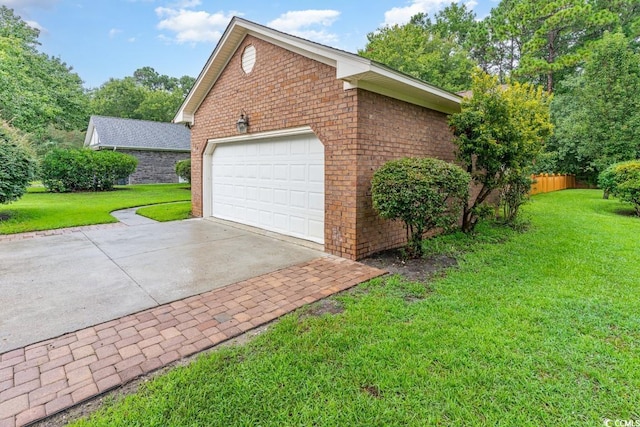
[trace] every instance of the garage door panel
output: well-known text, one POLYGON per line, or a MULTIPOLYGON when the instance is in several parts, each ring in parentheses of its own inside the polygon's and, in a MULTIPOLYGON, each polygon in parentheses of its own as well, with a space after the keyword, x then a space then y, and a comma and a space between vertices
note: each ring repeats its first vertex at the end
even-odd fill
POLYGON ((324 209, 324 198, 323 194, 314 193, 310 193, 308 199, 309 203, 309 207, 311 210, 318 211, 322 209, 324 209))
POLYGON ((273 176, 275 180, 285 181, 289 180, 288 165, 284 164, 276 164, 273 168, 274 173, 273 176))
POLYGON ((305 192, 299 191, 291 191, 290 194, 290 203, 292 207, 305 208, 306 208, 306 203, 307 195, 305 192))
POLYGON ((285 207, 289 205, 289 202, 288 191, 284 189, 279 189, 274 191, 274 203, 279 205, 285 207))
POLYGON ((324 221, 309 220, 309 233, 313 235, 323 235, 324 233, 324 221))
POLYGON ((318 183, 323 184, 324 182, 324 167, 313 165, 312 164, 309 168, 309 182, 314 183, 318 183))
POLYGON ((269 140, 218 145, 212 153, 212 215, 219 218, 235 221, 277 232, 324 243, 324 148, 319 140, 314 136, 307 135, 269 140))

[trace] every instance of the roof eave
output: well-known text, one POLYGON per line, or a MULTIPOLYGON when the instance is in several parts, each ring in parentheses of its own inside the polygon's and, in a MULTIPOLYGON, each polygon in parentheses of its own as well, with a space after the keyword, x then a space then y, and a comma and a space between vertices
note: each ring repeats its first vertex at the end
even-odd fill
POLYGON ((351 67, 338 67, 338 77, 345 82, 345 89, 359 88, 421 106, 448 114, 460 112, 461 97, 455 94, 413 78, 370 61, 368 68, 355 69, 351 67), (354 72, 349 73, 343 72, 349 69, 354 72))
POLYGON ((358 87, 447 113, 459 112, 461 98, 454 94, 380 65, 366 58, 316 43, 253 23, 234 16, 230 23, 174 118, 173 123, 194 123, 194 115, 239 46, 247 35, 252 35, 281 47, 336 68, 336 78, 343 81, 351 88, 358 87))
POLYGON ((157 151, 178 152, 190 153, 190 148, 167 148, 145 147, 131 147, 127 146, 107 145, 99 144, 101 145, 96 145, 89 147, 96 150, 111 150, 120 151, 124 150, 139 151, 157 151))

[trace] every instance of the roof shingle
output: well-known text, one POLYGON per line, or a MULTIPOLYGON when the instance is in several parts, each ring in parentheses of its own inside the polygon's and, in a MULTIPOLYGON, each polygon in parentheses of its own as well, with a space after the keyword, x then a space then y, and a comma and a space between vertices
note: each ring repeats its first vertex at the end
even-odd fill
POLYGON ((155 150, 190 151, 190 131, 186 126, 179 124, 99 116, 91 116, 84 145, 89 146, 94 128, 99 136, 99 143, 91 147, 107 148, 155 150))

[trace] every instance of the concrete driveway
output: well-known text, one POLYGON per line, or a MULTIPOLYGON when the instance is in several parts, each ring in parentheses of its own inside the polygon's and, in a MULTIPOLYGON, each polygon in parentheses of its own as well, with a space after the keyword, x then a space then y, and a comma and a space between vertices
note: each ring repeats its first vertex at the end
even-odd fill
POLYGON ((213 221, 196 219, 177 222, 148 224, 82 232, 16 241, 0 242, 0 353, 169 302, 180 299, 323 256, 323 252, 291 242, 284 241, 213 221))

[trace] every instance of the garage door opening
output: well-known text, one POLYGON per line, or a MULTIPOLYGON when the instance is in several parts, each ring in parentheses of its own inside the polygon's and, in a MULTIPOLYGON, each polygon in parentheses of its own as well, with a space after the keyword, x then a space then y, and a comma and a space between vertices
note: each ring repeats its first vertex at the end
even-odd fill
POLYGON ((210 192, 211 198, 210 215, 216 217, 323 244, 324 240, 324 146, 313 133, 306 132, 301 134, 270 136, 254 136, 222 143, 214 140, 215 146, 211 153, 210 192))

